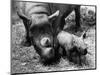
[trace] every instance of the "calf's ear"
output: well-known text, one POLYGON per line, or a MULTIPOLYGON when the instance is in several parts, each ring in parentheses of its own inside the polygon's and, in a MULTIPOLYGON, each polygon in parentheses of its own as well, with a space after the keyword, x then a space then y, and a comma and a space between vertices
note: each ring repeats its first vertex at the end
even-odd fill
POLYGON ((86 37, 86 31, 84 31, 81 36, 82 39, 85 39, 86 37))

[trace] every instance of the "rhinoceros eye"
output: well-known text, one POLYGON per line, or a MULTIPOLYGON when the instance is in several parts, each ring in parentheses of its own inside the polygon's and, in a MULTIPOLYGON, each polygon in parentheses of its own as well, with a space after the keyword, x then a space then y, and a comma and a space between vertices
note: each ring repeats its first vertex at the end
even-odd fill
POLYGON ((43 37, 40 41, 41 45, 45 47, 48 47, 50 44, 50 38, 46 37, 43 37))

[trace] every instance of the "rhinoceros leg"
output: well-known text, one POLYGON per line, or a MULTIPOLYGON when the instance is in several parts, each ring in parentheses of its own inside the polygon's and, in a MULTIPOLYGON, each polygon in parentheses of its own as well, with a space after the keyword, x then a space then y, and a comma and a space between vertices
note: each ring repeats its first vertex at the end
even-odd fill
POLYGON ((21 43, 22 46, 30 46, 31 45, 31 41, 29 35, 29 29, 31 22, 30 18, 29 18, 25 15, 23 13, 21 9, 17 8, 17 15, 18 15, 20 19, 22 19, 24 26, 25 26, 26 34, 25 38, 21 43))
POLYGON ((75 28, 76 33, 79 29, 80 27, 80 6, 77 6, 75 9, 75 17, 76 15, 75 20, 76 23, 75 28))
POLYGON ((29 36, 29 25, 28 27, 29 23, 28 21, 24 21, 23 19, 23 21, 25 28, 26 31, 25 38, 22 42, 21 44, 24 46, 28 46, 26 47, 31 46, 31 40, 29 36))
POLYGON ((65 19, 74 9, 75 11, 75 20, 76 24, 74 30, 75 28, 75 32, 77 32, 80 27, 80 6, 76 6, 70 10, 66 10, 64 13, 61 13, 57 20, 57 25, 58 23, 59 30, 63 30, 65 23, 66 25, 65 19))

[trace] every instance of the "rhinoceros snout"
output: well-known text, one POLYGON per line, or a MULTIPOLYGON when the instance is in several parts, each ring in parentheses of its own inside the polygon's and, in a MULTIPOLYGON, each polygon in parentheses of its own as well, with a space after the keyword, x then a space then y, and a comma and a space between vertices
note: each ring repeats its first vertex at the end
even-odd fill
POLYGON ((50 38, 46 37, 43 38, 43 40, 42 38, 40 42, 42 46, 46 47, 50 47, 51 46, 51 42, 50 38))

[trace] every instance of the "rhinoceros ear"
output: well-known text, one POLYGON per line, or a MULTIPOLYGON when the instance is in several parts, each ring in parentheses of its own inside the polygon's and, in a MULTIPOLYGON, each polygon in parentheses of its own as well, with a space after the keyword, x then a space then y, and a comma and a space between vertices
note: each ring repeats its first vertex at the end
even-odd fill
POLYGON ((17 15, 18 15, 20 19, 22 19, 26 29, 29 27, 30 27, 32 21, 30 17, 29 19, 26 15, 24 15, 21 9, 17 9, 17 15))
POLYGON ((30 20, 26 15, 25 16, 20 8, 18 11, 17 9, 17 14, 19 17, 20 18, 23 20, 30 20))
POLYGON ((47 18, 49 18, 49 20, 53 20, 54 19, 58 16, 59 16, 59 10, 58 10, 47 18))

